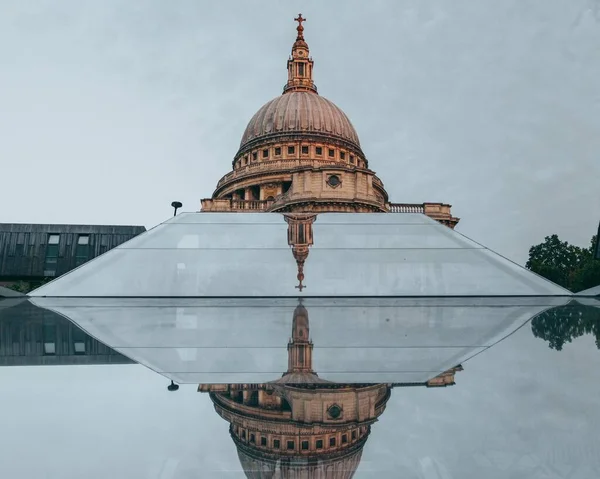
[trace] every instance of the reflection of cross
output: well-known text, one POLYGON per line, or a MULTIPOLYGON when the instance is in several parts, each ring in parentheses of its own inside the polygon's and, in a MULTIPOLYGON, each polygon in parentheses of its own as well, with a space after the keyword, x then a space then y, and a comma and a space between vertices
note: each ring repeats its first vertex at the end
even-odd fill
POLYGON ((303 14, 299 13, 298 17, 293 20, 297 21, 299 23, 299 27, 302 27, 302 22, 306 21, 306 19, 302 17, 302 15, 303 14))

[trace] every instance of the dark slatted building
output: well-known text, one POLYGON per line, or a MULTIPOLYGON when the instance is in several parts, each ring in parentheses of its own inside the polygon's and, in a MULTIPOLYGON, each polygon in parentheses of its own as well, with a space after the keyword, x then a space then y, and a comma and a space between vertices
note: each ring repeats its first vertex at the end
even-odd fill
POLYGON ((133 361, 93 338, 78 327, 63 317, 51 311, 35 307, 25 297, 21 298, 0 299, 0 366, 68 365, 111 364, 133 364, 133 361))
POLYGON ((20 281, 27 282, 33 287, 45 281, 59 276, 146 231, 144 226, 67 225, 35 224, 0 224, 0 285, 8 285, 20 281))

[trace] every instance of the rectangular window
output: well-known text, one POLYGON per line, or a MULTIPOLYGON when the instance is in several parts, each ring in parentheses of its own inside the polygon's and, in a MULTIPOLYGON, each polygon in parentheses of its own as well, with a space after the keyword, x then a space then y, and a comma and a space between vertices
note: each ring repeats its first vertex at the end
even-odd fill
POLYGON ((263 158, 267 158, 269 155, 269 151, 268 149, 264 149, 262 152, 262 156, 263 158))
POLYGON ((334 157, 335 152, 334 149, 329 149, 328 151, 329 157, 334 157))
POLYGON ((336 444, 336 439, 335 437, 331 437, 329 441, 329 445, 330 447, 334 447, 336 444))
POLYGON ((309 152, 309 147, 307 146, 302 146, 301 149, 301 153, 304 154, 308 154, 309 152))
POLYGON ((79 235, 78 237, 76 249, 76 264, 79 265, 85 263, 89 258, 89 235, 79 235))
POLYGON ((252 155, 252 160, 255 161, 257 160, 257 152, 253 152, 252 155))
POLYGON ((350 155, 350 163, 353 164, 355 163, 354 156, 350 155))
POLYGON ((250 436, 249 441, 254 444, 255 442, 255 434, 251 433, 250 436))
POLYGON ((293 146, 288 146, 287 151, 288 155, 293 155, 295 152, 295 147, 293 146))
POLYGON ((53 276, 56 274, 58 254, 59 242, 60 236, 57 234, 49 234, 47 243, 46 248, 46 252, 44 268, 44 276, 53 276))
POLYGON ((344 434, 341 439, 342 440, 342 444, 346 444, 348 441, 347 436, 348 435, 344 434))
POLYGON ((287 441, 287 449, 290 450, 294 450, 295 446, 295 445, 294 441, 287 441))
POLYGON ((44 355, 56 355, 56 326, 53 324, 44 324, 42 328, 42 333, 44 349, 44 355))
POLYGON ((309 448, 309 442, 307 441, 302 441, 302 450, 308 450, 309 448))
POLYGON ((267 438, 265 437, 261 437, 261 446, 267 446, 267 438))
POLYGON ((356 438, 356 430, 353 430, 351 434, 352 440, 355 440, 356 438))
POLYGON ((340 152, 340 159, 343 160, 345 159, 345 152, 340 152))
POLYGON ((298 66, 298 72, 299 76, 304 76, 305 67, 304 63, 299 63, 298 66))
POLYGON ((322 449, 323 447, 323 440, 317 440, 316 443, 316 449, 322 449))
POLYGON ((72 332, 73 350, 76 355, 84 355, 86 352, 86 344, 85 340, 87 335, 79 328, 73 327, 72 332))
POLYGON ((316 147, 316 155, 322 155, 322 147, 316 147))
POLYGON ((276 156, 280 156, 282 152, 282 151, 281 147, 276 147, 275 150, 275 154, 276 156))
POLYGON ((15 256, 19 257, 24 255, 24 244, 17 244, 15 248, 15 256))
POLYGON ((280 440, 276 439, 273 442, 273 447, 277 449, 281 448, 280 447, 280 440))

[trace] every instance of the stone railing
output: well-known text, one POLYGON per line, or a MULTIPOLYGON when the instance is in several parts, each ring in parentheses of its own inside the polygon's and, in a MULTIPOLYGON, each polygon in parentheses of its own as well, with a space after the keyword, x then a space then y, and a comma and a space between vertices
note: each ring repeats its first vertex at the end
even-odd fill
POLYGON ((413 204, 393 203, 389 203, 389 212, 394 213, 424 213, 425 209, 423 204, 413 204))
POLYGON ((262 211, 267 210, 274 201, 272 200, 231 200, 231 211, 249 210, 253 210, 262 211))
POLYGON ((460 220, 460 219, 451 215, 451 205, 443 203, 404 204, 400 203, 388 203, 388 211, 392 213, 422 213, 439 222, 453 229, 460 220))
MULTIPOLYGON (((272 160, 256 162, 234 170, 223 176, 217 183, 217 189, 232 180, 242 178, 257 173, 281 170, 288 170, 293 168, 306 166, 311 167, 319 167, 324 165, 343 165, 339 161, 330 160, 326 159, 322 160, 310 159, 282 159, 280 160, 272 160)), ((345 162, 343 166, 348 166, 345 162)))
POLYGON ((202 211, 207 212, 255 211, 267 211, 275 201, 273 200, 244 200, 222 199, 202 199, 202 211))

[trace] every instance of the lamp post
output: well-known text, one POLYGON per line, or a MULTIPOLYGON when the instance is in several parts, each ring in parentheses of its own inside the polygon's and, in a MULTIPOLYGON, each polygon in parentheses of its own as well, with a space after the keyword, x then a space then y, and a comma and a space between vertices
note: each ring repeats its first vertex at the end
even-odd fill
POLYGON ((182 203, 178 201, 173 201, 171 204, 171 205, 174 209, 174 215, 175 217, 177 213, 177 209, 178 209, 182 207, 182 203))

